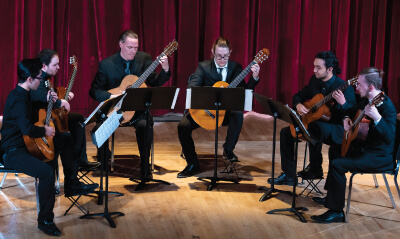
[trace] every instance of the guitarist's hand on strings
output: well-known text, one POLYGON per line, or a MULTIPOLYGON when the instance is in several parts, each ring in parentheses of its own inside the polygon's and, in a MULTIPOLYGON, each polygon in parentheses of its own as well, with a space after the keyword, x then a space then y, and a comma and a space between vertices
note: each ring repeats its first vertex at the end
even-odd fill
POLYGON ((47 101, 49 101, 50 93, 53 98, 53 104, 58 98, 57 93, 55 92, 51 92, 49 89, 47 96, 47 101))
POLYGON ((374 120, 374 122, 378 122, 381 118, 382 117, 375 106, 376 105, 367 105, 365 108, 365 114, 374 120))
POLYGON ((61 104, 60 108, 63 107, 64 107, 67 112, 70 112, 70 106, 69 102, 63 99, 61 100, 61 104))
POLYGON ((168 57, 166 56, 162 56, 164 57, 161 57, 159 61, 161 65, 163 70, 166 72, 170 71, 169 70, 169 68, 168 57))
POLYGON ((309 109, 304 106, 304 105, 300 103, 296 105, 296 109, 298 114, 301 116, 307 114, 309 111, 309 109))
POLYGON ((258 79, 260 68, 261 67, 257 64, 255 64, 251 66, 251 70, 253 73, 253 77, 254 79, 258 79))
POLYGON ((332 97, 336 100, 338 104, 343 105, 347 102, 346 101, 344 94, 341 92, 343 91, 337 90, 332 93, 332 97))
POLYGON ((45 130, 45 132, 46 130, 45 135, 49 137, 53 137, 55 134, 55 130, 54 128, 50 126, 44 125, 45 130))
POLYGON ((343 122, 344 126, 344 130, 346 131, 350 130, 353 125, 353 123, 351 119, 349 118, 345 118, 343 122))

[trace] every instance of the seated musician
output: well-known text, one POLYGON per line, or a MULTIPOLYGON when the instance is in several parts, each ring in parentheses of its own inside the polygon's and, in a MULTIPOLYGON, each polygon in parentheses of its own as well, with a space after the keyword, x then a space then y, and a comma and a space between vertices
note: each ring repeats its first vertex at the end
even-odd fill
MULTIPOLYGON (((77 154, 79 167, 83 169, 89 169, 98 167, 101 164, 98 162, 89 162, 86 151, 86 141, 85 128, 80 125, 84 122, 84 116, 78 113, 68 112, 68 129, 73 139, 73 143, 76 156, 77 154)), ((51 49, 44 49, 37 54, 43 65, 42 72, 42 76, 44 79, 39 86, 37 90, 31 92, 31 97, 33 101, 45 102, 48 100, 44 96, 48 90, 45 84, 45 79, 50 79, 56 75, 59 69, 59 60, 58 53, 51 49)), ((53 96, 56 100, 54 107, 55 108, 65 107, 69 112, 70 106, 69 101, 74 98, 74 94, 71 92, 69 92, 68 97, 68 101, 64 99, 58 99, 57 94, 53 93, 53 96)))
MULTIPOLYGON (((139 51, 139 38, 137 34, 131 30, 126 30, 119 36, 119 43, 120 51, 100 62, 98 71, 91 85, 89 95, 98 102, 101 102, 115 96, 107 91, 120 86, 123 79, 128 75, 135 75, 140 77, 153 62, 151 56, 145 52, 139 51)), ((145 174, 145 160, 149 160, 151 145, 153 138, 153 129, 151 126, 147 136, 147 150, 145 147, 146 119, 146 114, 142 111, 136 111, 129 124, 136 128, 136 136, 141 159, 141 178, 145 175, 150 178, 152 177, 150 170, 145 174), (147 151, 148 158, 145 158, 146 152, 147 151)), ((171 72, 169 68, 168 58, 164 55, 160 60, 160 64, 162 68, 161 73, 152 72, 147 79, 145 83, 151 86, 160 86, 167 82, 171 76, 171 72)))
MULTIPOLYGON (((65 180, 64 183, 64 192, 66 197, 85 194, 89 193, 98 187, 98 184, 85 184, 77 179, 79 163, 82 159, 82 153, 87 161, 86 151, 86 144, 85 129, 79 125, 79 122, 83 122, 83 116, 79 114, 69 114, 69 122, 70 132, 60 132, 56 129, 54 140, 55 151, 60 153, 60 156, 63 168, 65 180)), ((59 61, 58 54, 54 51, 50 49, 45 49, 40 52, 38 56, 42 63, 42 75, 43 81, 40 83, 38 88, 31 91, 30 94, 32 105, 34 110, 43 109, 47 109, 47 99, 46 95, 48 91, 48 87, 45 85, 45 81, 56 74, 59 68, 59 61)), ((57 94, 53 92, 52 94, 54 102, 53 108, 65 107, 68 112, 70 111, 69 101, 57 99, 57 94)), ((57 161, 53 159, 52 163, 53 167, 57 167, 58 165, 57 161)), ((96 167, 100 163, 95 163, 91 164, 85 164, 88 168, 92 165, 96 167)), ((33 114, 34 123, 37 119, 37 114, 33 114)))
POLYGON ((369 67, 363 69, 359 74, 357 86, 356 90, 363 99, 358 104, 347 110, 343 121, 345 130, 349 131, 353 124, 352 120, 358 110, 365 110, 365 118, 370 120, 367 136, 361 146, 349 153, 344 157, 338 156, 341 152, 330 153, 333 157, 331 162, 325 187, 327 190, 327 196, 319 201, 329 210, 320 215, 310 217, 315 221, 324 223, 339 222, 344 222, 345 220, 343 209, 345 202, 346 178, 345 173, 354 170, 362 172, 379 172, 387 170, 391 170, 395 167, 392 156, 394 149, 396 122, 396 110, 391 100, 385 94, 382 102, 375 105, 367 104, 381 93, 383 71, 373 67, 369 67))
MULTIPOLYGON (((211 50, 213 59, 204 61, 199 63, 198 67, 188 83, 188 87, 197 86, 211 86, 220 81, 225 81, 230 84, 242 71, 242 66, 238 63, 228 59, 232 51, 231 46, 228 40, 222 37, 221 38, 216 39, 211 50)), ((178 133, 183 153, 187 162, 187 165, 184 170, 178 173, 177 177, 180 178, 188 177, 199 173, 199 164, 192 135, 192 131, 200 127, 193 119, 190 113, 187 113, 178 124, 178 133)), ((243 120, 243 111, 227 111, 224 120, 223 124, 229 124, 226 139, 226 140, 223 146, 224 149, 223 154, 224 158, 231 161, 238 161, 238 157, 233 152, 239 137, 242 128, 243 120)), ((254 64, 251 68, 252 76, 248 82, 243 81, 237 86, 253 90, 258 83, 260 66, 258 64, 254 64)))
POLYGON ((46 125, 44 127, 34 126, 32 119, 32 110, 30 98, 30 91, 37 89, 42 79, 41 74, 42 63, 37 59, 25 59, 19 62, 17 70, 18 82, 16 88, 9 93, 5 105, 1 133, 2 143, 0 148, 6 152, 3 158, 6 167, 18 170, 18 171, 39 179, 38 190, 39 205, 38 222, 38 228, 48 235, 56 236, 62 234, 53 221, 54 215, 53 211, 55 200, 55 190, 54 185, 55 181, 54 170, 50 165, 31 155, 27 149, 23 137, 25 135, 36 138, 45 136, 52 137, 55 135, 55 129, 46 125))
MULTIPOLYGON (((330 107, 331 117, 328 122, 318 121, 314 121, 308 125, 308 130, 313 138, 318 141, 315 145, 309 144, 310 163, 303 172, 298 172, 299 176, 310 178, 319 178, 323 176, 322 161, 322 156, 321 152, 323 143, 330 144, 341 144, 343 135, 342 116, 343 112, 352 106, 356 103, 353 87, 348 87, 342 92, 336 89, 346 83, 336 75, 341 72, 338 61, 334 53, 330 51, 316 53, 314 61, 314 74, 311 78, 309 83, 303 89, 293 96, 292 104, 299 115, 304 115, 312 112, 302 104, 316 95, 321 93, 325 96, 332 92, 333 101, 330 107)), ((286 127, 281 130, 280 136, 281 167, 283 172, 273 181, 277 185, 293 185, 293 176, 296 170, 297 165, 295 165, 294 156, 294 147, 295 139, 291 132, 290 128, 286 127)), ((273 179, 269 178, 267 182, 271 183, 273 179)))

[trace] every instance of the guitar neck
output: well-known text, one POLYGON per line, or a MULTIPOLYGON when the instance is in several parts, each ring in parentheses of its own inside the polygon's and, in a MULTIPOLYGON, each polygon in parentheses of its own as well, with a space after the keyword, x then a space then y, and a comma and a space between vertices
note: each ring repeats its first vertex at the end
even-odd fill
MULTIPOLYGON (((47 108, 46 115, 45 123, 48 127, 50 123, 50 119, 53 106, 53 98, 51 94, 50 94, 47 108)), ((53 88, 51 88, 51 91, 54 92, 53 88)))
POLYGON ((77 69, 75 66, 71 75, 70 80, 68 84, 68 86, 64 97, 65 98, 63 99, 68 101, 68 96, 72 89, 73 84, 76 76, 77 70, 77 69))
POLYGON ((328 101, 332 100, 333 96, 332 96, 334 91, 335 91, 339 90, 343 92, 349 85, 350 87, 350 81, 347 81, 346 83, 342 85, 338 88, 330 93, 321 100, 314 106, 318 109, 323 105, 327 103, 328 101))
POLYGON ((244 79, 251 70, 251 66, 257 63, 253 60, 237 77, 231 82, 227 88, 236 88, 239 83, 244 79))
POLYGON ((163 53, 161 53, 154 61, 145 71, 131 87, 132 88, 139 88, 146 80, 149 76, 156 68, 159 64, 160 64, 159 59, 166 55, 163 53))

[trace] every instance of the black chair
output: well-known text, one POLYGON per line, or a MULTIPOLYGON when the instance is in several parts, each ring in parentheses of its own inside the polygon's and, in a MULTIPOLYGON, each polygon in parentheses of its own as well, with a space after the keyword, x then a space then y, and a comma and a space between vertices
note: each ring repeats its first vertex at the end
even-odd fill
MULTIPOLYGON (((323 196, 325 194, 318 188, 318 184, 325 178, 323 176, 319 178, 308 178, 302 177, 302 183, 300 184, 304 184, 304 180, 305 182, 306 180, 307 184, 303 190, 299 195, 304 195, 307 197, 314 191, 314 192, 323 196), (309 189, 307 194, 305 195, 305 193, 307 189, 309 189)), ((306 141, 304 157, 303 171, 305 169, 307 161, 307 153, 309 145, 309 143, 310 142, 306 141)))
MULTIPOLYGON (((400 145, 399 146, 400 136, 400 121, 398 120, 397 119, 396 128, 396 137, 393 156, 394 164, 394 169, 388 171, 378 172, 382 174, 392 205, 393 209, 397 208, 396 207, 386 176, 386 174, 395 176, 394 177, 394 182, 400 199, 400 189, 397 181, 398 171, 399 173, 400 159, 400 149, 399 151, 400 145)), ((350 207, 353 178, 356 174, 369 174, 371 173, 361 172, 351 172, 352 174, 350 178, 349 185, 349 190, 348 194, 347 201, 345 216, 345 221, 348 222, 349 213, 350 207)), ((375 185, 376 189, 378 186, 375 175, 377 173, 375 172, 370 174, 374 174, 375 185)))

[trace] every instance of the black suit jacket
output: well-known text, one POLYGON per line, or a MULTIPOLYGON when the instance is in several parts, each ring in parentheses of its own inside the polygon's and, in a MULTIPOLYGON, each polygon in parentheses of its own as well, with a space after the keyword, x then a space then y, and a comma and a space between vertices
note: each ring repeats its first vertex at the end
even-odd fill
MULTIPOLYGON (((213 59, 205 61, 198 63, 198 67, 194 73, 189 80, 188 87, 197 86, 213 86, 216 82, 220 81, 216 67, 213 59)), ((242 71, 242 67, 239 63, 229 60, 228 63, 226 82, 230 84, 242 71)), ((254 89, 258 82, 252 76, 247 84, 243 79, 237 87, 241 87, 247 89, 254 89)))
MULTIPOLYGON (((120 52, 117 53, 105 59, 100 62, 98 71, 91 85, 91 90, 90 88, 89 94, 92 98, 99 102, 105 101, 110 98, 111 94, 107 91, 114 88, 118 87, 121 83, 123 79, 126 75, 125 70, 123 64, 121 60, 120 52)), ((131 74, 140 77, 145 71, 153 62, 151 56, 144 52, 138 51, 135 56, 130 66, 130 70, 131 74)), ((169 79, 171 75, 171 71, 167 72, 163 70, 157 75, 156 72, 152 72, 146 81, 146 84, 152 86, 160 86, 164 84, 169 79)))
MULTIPOLYGON (((366 140, 361 144, 362 152, 379 156, 383 159, 392 160, 392 156, 394 149, 395 136, 396 124, 396 118, 397 118, 395 106, 389 98, 390 97, 385 96, 383 103, 377 107, 378 112, 380 113, 382 117, 380 121, 375 126, 375 122, 371 119, 368 134, 366 140)), ((364 99, 353 107, 346 111, 346 115, 347 115, 353 118, 356 113, 358 109, 363 109, 368 102, 369 101, 364 99)))

